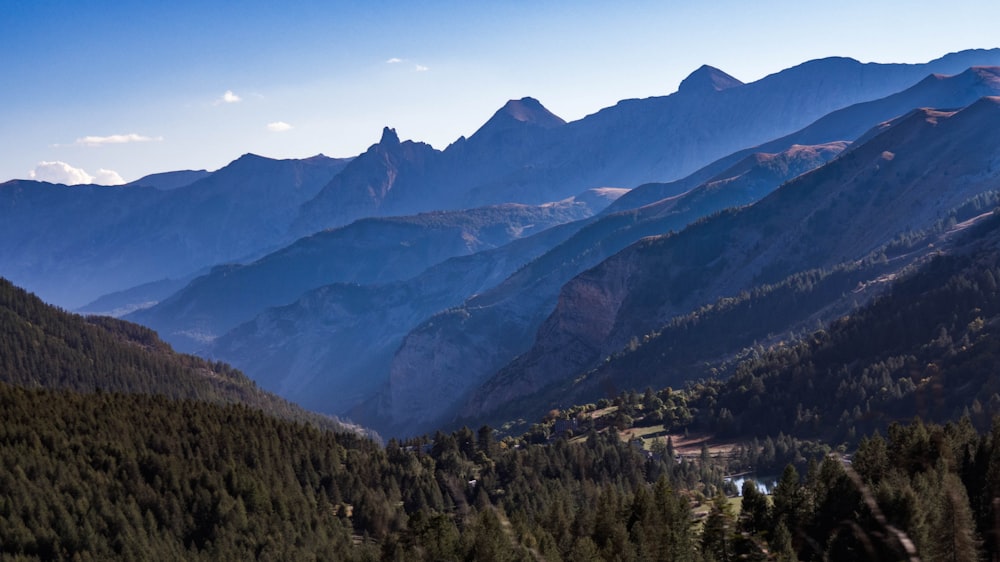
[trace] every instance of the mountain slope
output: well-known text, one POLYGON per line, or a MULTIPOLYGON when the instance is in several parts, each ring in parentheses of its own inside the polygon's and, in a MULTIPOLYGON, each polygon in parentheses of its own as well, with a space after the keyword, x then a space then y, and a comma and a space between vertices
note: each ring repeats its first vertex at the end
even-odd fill
POLYGON ((219 266, 152 308, 137 312, 128 318, 154 328, 173 344, 187 351, 196 351, 217 336, 252 318, 267 308, 291 303, 305 291, 334 283, 382 284, 407 279, 446 259, 496 247, 555 225, 589 216, 594 212, 585 204, 567 201, 543 206, 506 205, 462 211, 426 213, 407 217, 361 219, 347 226, 309 236, 249 264, 219 266))
POLYGON ((220 336, 201 352, 207 356, 225 360, 239 367, 262 386, 317 411, 341 413, 357 405, 384 384, 392 356, 408 332, 438 312, 460 304, 471 295, 486 291, 507 277, 524 264, 578 231, 589 219, 584 219, 550 228, 532 236, 515 240, 498 248, 446 260, 405 281, 366 286, 335 284, 317 288, 299 296, 292 304, 265 310, 248 322, 220 336))
POLYGON ((148 328, 106 317, 83 317, 56 309, 0 277, 0 382, 33 388, 59 389, 85 393, 100 392, 161 395, 168 398, 245 405, 278 417, 299 421, 307 421, 326 428, 345 429, 343 425, 328 417, 312 413, 258 388, 255 383, 228 365, 175 353, 148 328))
POLYGON ((731 206, 751 203, 787 180, 824 163, 844 149, 844 142, 814 147, 797 147, 777 155, 753 155, 713 180, 685 194, 637 210, 609 215, 582 227, 576 234, 523 267, 495 288, 470 299, 459 308, 439 313, 409 334, 397 352, 390 367, 388 386, 375 404, 351 414, 378 424, 400 423, 400 427, 430 421, 451 406, 439 396, 459 397, 471 389, 476 382, 497 369, 531 344, 531 336, 554 306, 560 287, 574 276, 643 237, 680 229, 698 218, 731 206))
MULTIPOLYGON (((780 138, 736 152, 715 162, 693 174, 691 178, 703 181, 754 153, 780 152, 794 145, 816 145, 840 140, 851 141, 863 135, 878 123, 890 120, 917 107, 954 108, 965 107, 982 97, 1000 94, 1000 66, 988 67, 971 67, 955 75, 932 74, 909 88, 882 98, 849 106, 824 116, 800 130, 780 138)), ((608 207, 603 213, 608 214, 645 205, 675 194, 677 188, 670 184, 648 184, 633 189, 608 207)))
POLYGON ((996 333, 1000 314, 1000 292, 996 280, 1000 270, 1000 216, 995 211, 960 226, 954 244, 918 270, 894 282, 890 290, 871 304, 811 335, 796 345, 778 348, 740 365, 735 375, 721 387, 717 408, 728 408, 733 415, 733 429, 757 433, 781 430, 802 435, 821 435, 835 440, 882 428, 895 421, 910 420, 917 416, 926 421, 950 421, 967 414, 978 427, 990 428, 998 402, 996 395, 1000 385, 994 366, 1000 349, 1000 334, 996 333), (759 403, 764 392, 770 405, 767 415, 760 415, 759 403))
MULTIPOLYGON (((780 170, 797 158, 778 157, 767 163, 750 148, 724 158, 677 182, 639 186, 611 204, 600 219, 489 293, 468 302, 461 315, 448 312, 412 333, 400 350, 392 370, 400 388, 410 389, 397 394, 404 403, 412 403, 412 397, 443 384, 441 392, 427 392, 428 397, 438 394, 458 396, 530 347, 537 330, 556 305, 559 287, 575 275, 644 236, 680 230, 691 221, 733 205, 750 204, 783 181, 824 162, 825 158, 810 161, 798 152, 799 168, 780 170), (746 184, 760 172, 747 174, 747 165, 760 167, 767 182, 752 189, 746 184), (702 177, 706 185, 678 197, 672 194, 689 189, 702 177), (452 346, 451 341, 463 341, 463 346, 452 346), (709 189, 713 183, 722 189, 709 189)), ((999 68, 973 68, 953 76, 932 76, 901 93, 834 112, 798 132, 757 147, 787 151, 796 155, 795 142, 801 140, 829 141, 843 134, 861 135, 881 121, 906 112, 922 102, 958 107, 973 103, 984 92, 1000 95, 999 68)), ((394 393, 392 384, 380 398, 378 414, 355 412, 356 417, 384 424, 394 413, 388 394, 394 393)), ((448 407, 438 399, 427 400, 428 413, 448 407)), ((398 411, 412 421, 416 416, 416 409, 408 408, 398 411)))
POLYGON ((631 337, 652 332, 675 315, 760 284, 773 283, 800 270, 827 267, 866 255, 900 234, 929 227, 947 210, 996 186, 1000 170, 1000 98, 985 98, 957 112, 922 110, 911 113, 835 161, 788 184, 755 205, 739 211, 731 211, 693 225, 680 234, 642 241, 564 285, 556 309, 541 327, 533 347, 487 383, 469 403, 464 412, 485 412, 591 367, 600 357, 623 347, 631 337))

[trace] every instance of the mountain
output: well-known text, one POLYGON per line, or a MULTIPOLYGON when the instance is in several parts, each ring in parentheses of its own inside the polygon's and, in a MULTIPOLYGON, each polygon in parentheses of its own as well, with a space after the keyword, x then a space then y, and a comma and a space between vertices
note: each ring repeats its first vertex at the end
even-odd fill
POLYGON ((418 417, 430 418, 447 405, 431 397, 440 394, 460 396, 531 346, 536 332, 556 305, 561 284, 643 237, 681 230, 690 222, 732 206, 751 204, 784 181, 825 162, 838 151, 829 147, 816 153, 794 144, 798 141, 829 142, 844 134, 859 136, 881 121, 888 120, 917 106, 939 104, 950 108, 971 104, 984 93, 1000 94, 996 80, 999 68, 974 68, 950 77, 933 75, 899 94, 839 110, 791 135, 727 156, 682 180, 668 184, 649 184, 637 187, 612 203, 598 220, 488 293, 476 297, 461 307, 462 315, 448 310, 408 335, 392 366, 389 387, 381 393, 375 404, 352 413, 353 417, 380 424, 402 414, 411 423, 418 417), (785 152, 769 156, 756 150, 777 150, 785 152), (426 412, 418 413, 413 403, 426 404, 426 412), (462 365, 461 375, 456 375, 451 365, 462 365), (394 411, 394 401, 409 405, 394 411), (426 395, 428 400, 419 402, 412 397, 426 395), (452 341, 463 341, 461 346, 452 345, 452 341), (698 180, 703 186, 691 189, 698 180))
POLYGON ((319 156, 301 160, 274 160, 248 154, 193 183, 165 191, 145 185, 108 187, 96 186, 67 186, 29 181, 14 181, 0 184, 0 232, 5 242, 0 249, 0 268, 7 277, 41 295, 45 300, 71 308, 82 305, 102 295, 165 278, 177 278, 218 263, 244 259, 294 241, 290 228, 300 205, 314 196, 348 161, 319 156))
MULTIPOLYGON (((743 149, 714 162, 681 181, 688 185, 701 182, 755 153, 781 152, 794 145, 815 145, 841 140, 854 140, 866 133, 877 123, 890 120, 912 109, 920 107, 953 108, 965 107, 982 97, 1000 94, 1000 67, 971 67, 955 75, 932 74, 907 89, 882 98, 849 106, 824 116, 800 130, 754 147, 743 149)), ((678 193, 679 187, 674 182, 666 184, 654 183, 640 186, 621 197, 604 210, 605 214, 639 207, 678 193)))
MULTIPOLYGON (((726 155, 786 135, 835 110, 898 92, 932 73, 956 74, 972 65, 1000 65, 1000 49, 958 52, 921 65, 863 64, 845 57, 815 60, 747 84, 707 65, 696 69, 672 95, 624 101, 567 124, 532 98, 509 101, 471 137, 459 139, 442 151, 411 141, 400 143, 393 132, 368 151, 350 174, 334 179, 314 200, 304 205, 299 222, 301 234, 344 224, 362 216, 410 214, 435 209, 458 209, 508 202, 534 204, 561 199, 589 188, 604 186, 626 187, 681 178, 726 155)), ((805 144, 849 139, 840 137, 805 144)))
POLYGON ((704 216, 732 206, 750 203, 767 194, 784 181, 823 164, 844 149, 845 142, 815 147, 795 147, 781 154, 755 154, 711 181, 682 195, 636 210, 613 214, 581 226, 575 234, 523 266, 497 286, 471 298, 459 307, 443 311, 414 329, 402 343, 390 365, 388 385, 373 405, 352 412, 352 416, 379 424, 388 429, 390 423, 408 426, 433 419, 450 406, 440 396, 461 396, 470 390, 477 380, 497 369, 531 344, 531 336, 555 304, 560 287, 576 275, 645 236, 679 229, 704 216))
POLYGON ((189 185, 197 181, 207 177, 212 173, 205 170, 183 170, 177 171, 151 174, 124 185, 128 187, 142 186, 153 187, 160 190, 170 190, 189 185))
POLYGON ((580 219, 595 213, 586 203, 568 200, 543 206, 505 205, 461 211, 436 212, 404 217, 360 219, 347 226, 313 234, 249 264, 219 266, 155 306, 135 313, 128 318, 153 327, 175 346, 188 351, 196 351, 218 336, 255 316, 267 308, 292 303, 306 291, 334 283, 383 284, 407 279, 446 259, 497 247, 555 225, 580 219))
POLYGON ((176 279, 165 279, 142 284, 138 286, 104 295, 85 305, 74 310, 79 314, 108 316, 119 318, 136 311, 151 307, 183 288, 195 277, 191 276, 186 278, 176 279))
POLYGON ((460 304, 471 295, 486 291, 510 275, 525 263, 570 237, 591 219, 582 219, 549 228, 530 236, 516 239, 500 247, 447 259, 406 280, 362 286, 340 283, 317 288, 300 295, 291 304, 262 311, 251 320, 221 335, 201 351, 206 356, 231 361, 265 387, 317 411, 342 412, 356 405, 384 384, 389 361, 407 333, 437 312, 460 304))
POLYGON ((592 368, 600 359, 626 346, 631 338, 653 332, 675 316, 760 285, 778 282, 797 272, 818 268, 828 268, 868 255, 901 236, 930 228, 949 211, 996 187, 1000 158, 1000 97, 990 97, 957 111, 917 110, 889 124, 863 144, 816 171, 796 178, 753 206, 723 213, 698 223, 677 234, 653 238, 634 245, 567 283, 561 290, 557 307, 541 326, 532 348, 486 382, 462 410, 467 415, 480 415, 592 368))
POLYGON ((744 83, 720 70, 714 67, 707 65, 703 65, 689 75, 679 84, 678 93, 684 95, 695 95, 721 91, 732 88, 744 85, 744 83))
POLYGON ((275 161, 249 155, 188 185, 177 186, 196 176, 188 173, 154 177, 150 187, 110 188, 47 186, 34 182, 0 184, 0 232, 9 242, 0 254, 0 268, 11 278, 64 307, 78 307, 104 294, 165 278, 177 278, 219 263, 251 260, 318 230, 345 225, 364 216, 406 215, 442 209, 454 210, 513 202, 536 204, 560 200, 594 187, 625 187, 679 178, 727 154, 794 131, 830 111, 898 91, 932 72, 954 73, 970 65, 1000 64, 1000 50, 955 53, 922 65, 877 65, 842 59, 815 60, 745 85, 709 66, 695 71, 682 90, 670 95, 623 102, 567 124, 530 98, 510 101, 475 134, 440 151, 413 141, 401 142, 391 129, 355 163, 318 156, 310 159, 275 161))
MULTIPOLYGON (((302 202, 294 229, 301 235, 306 235, 323 229, 347 224, 358 218, 379 215, 395 214, 383 210, 389 197, 407 189, 407 183, 417 182, 438 152, 428 144, 410 141, 401 142, 394 129, 386 127, 379 142, 357 157, 340 173, 331 179, 313 198, 302 202)), ((411 188, 420 191, 419 187, 411 188)), ((422 210, 431 210, 435 207, 422 210)))

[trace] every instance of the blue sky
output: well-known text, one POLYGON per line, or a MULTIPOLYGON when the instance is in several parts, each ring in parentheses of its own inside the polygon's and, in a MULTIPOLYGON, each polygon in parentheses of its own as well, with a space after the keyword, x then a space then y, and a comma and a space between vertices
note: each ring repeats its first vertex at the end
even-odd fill
POLYGON ((1000 21, 1000 1, 958 0, 944 5, 916 0, 906 3, 844 0, 836 3, 728 0, 632 2, 556 1, 272 2, 196 2, 3 0, 0 35, 0 179, 61 177, 111 182, 174 169, 217 169, 247 151, 276 158, 356 155, 378 140, 383 126, 395 126, 401 138, 425 141, 438 148, 473 132, 509 99, 532 95, 565 120, 575 120, 623 99, 669 94, 689 72, 708 63, 748 82, 813 58, 844 55, 866 62, 923 62, 957 50, 1000 46, 993 22, 1000 21))

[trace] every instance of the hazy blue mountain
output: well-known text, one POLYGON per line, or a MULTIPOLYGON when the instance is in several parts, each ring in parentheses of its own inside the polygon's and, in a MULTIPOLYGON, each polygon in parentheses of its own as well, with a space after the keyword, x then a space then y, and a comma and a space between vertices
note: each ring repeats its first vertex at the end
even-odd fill
POLYGON ((138 286, 104 295, 73 311, 82 314, 109 316, 118 318, 139 310, 151 307, 183 288, 195 277, 193 276, 177 279, 165 279, 142 284, 138 286))
MULTIPOLYGON (((787 184, 755 205, 721 214, 698 223, 677 234, 648 239, 626 249, 563 286, 557 306, 538 331, 533 347, 487 381, 464 406, 462 414, 478 416, 586 371, 603 357, 623 348, 632 338, 653 332, 675 316, 760 285, 776 283, 799 271, 829 267, 861 258, 895 240, 932 227, 947 217, 949 211, 997 188, 1000 169, 1000 97, 987 97, 959 111, 916 110, 885 126, 838 159, 787 184)), ((913 252, 901 255, 900 267, 913 252)))
MULTIPOLYGON (((189 184, 167 190, 157 188, 156 181, 128 186, 68 186, 29 181, 14 181, 0 184, 0 233, 5 241, 0 250, 0 268, 10 279, 40 295, 45 300, 70 308, 82 305, 102 295, 165 278, 179 277, 218 263, 243 259, 286 244, 296 239, 290 229, 301 204, 315 196, 323 186, 345 166, 348 161, 318 156, 301 160, 274 160, 248 154, 219 170, 189 184)), ((158 175, 161 188, 180 178, 195 177, 184 172, 178 175, 158 175)))
POLYGON ((215 339, 203 352, 208 357, 231 360, 264 387, 316 411, 343 412, 358 405, 385 384, 390 361, 407 333, 436 313, 460 304, 471 295, 487 291, 529 261, 568 238, 592 219, 583 219, 550 228, 531 236, 520 238, 500 247, 446 260, 407 280, 376 285, 334 284, 308 291, 291 304, 263 311, 250 321, 215 339))
POLYGON ((747 84, 708 66, 696 70, 673 95, 626 101, 567 124, 530 98, 509 101, 478 132, 439 151, 417 142, 401 142, 392 130, 340 175, 347 161, 318 158, 277 162, 248 155, 223 169, 184 185, 199 172, 158 174, 146 179, 155 189, 134 185, 128 191, 76 187, 73 196, 51 186, 26 195, 23 188, 41 184, 20 182, 0 188, 0 218, 10 241, 0 256, 0 268, 14 279, 56 303, 74 308, 105 294, 164 278, 183 276, 213 264, 254 259, 317 230, 344 225, 364 216, 390 216, 444 209, 461 209, 510 202, 533 204, 559 200, 594 187, 631 187, 652 181, 672 181, 727 154, 790 133, 830 111, 898 91, 932 72, 953 73, 972 65, 1000 64, 1000 50, 955 53, 923 65, 864 64, 848 59, 815 60, 747 84))
POLYGON ((140 186, 153 187, 160 190, 170 190, 189 185, 197 181, 207 177, 212 173, 205 170, 181 170, 147 175, 125 185, 129 187, 140 186))
POLYGON ((179 349, 195 351, 213 339, 271 307, 290 304, 306 291, 334 283, 382 284, 407 279, 446 259, 497 247, 556 225, 592 215, 596 211, 585 203, 568 200, 543 206, 505 205, 460 211, 435 212, 403 217, 361 219, 346 226, 313 234, 249 264, 219 266, 156 306, 134 313, 129 318, 154 328, 179 349))
MULTIPOLYGON (((358 218, 396 214, 385 208, 387 199, 400 191, 412 190, 423 191, 418 179, 425 175, 427 166, 440 154, 428 144, 410 141, 401 142, 394 129, 386 127, 379 142, 353 160, 345 169, 330 180, 312 199, 302 202, 294 230, 301 235, 307 235, 324 229, 348 224, 358 218)), ((421 210, 430 211, 439 207, 432 205, 421 210)))

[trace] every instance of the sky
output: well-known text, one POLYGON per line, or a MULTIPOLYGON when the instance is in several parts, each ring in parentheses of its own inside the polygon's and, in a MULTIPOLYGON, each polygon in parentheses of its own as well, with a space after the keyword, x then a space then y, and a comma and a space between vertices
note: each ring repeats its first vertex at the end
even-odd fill
POLYGON ((255 1, 0 0, 0 181, 17 178, 78 183, 121 184, 151 173, 185 169, 218 169, 247 152, 274 158, 304 158, 320 153, 337 157, 355 156, 380 139, 382 127, 394 127, 401 138, 422 141, 442 149, 462 135, 469 136, 509 99, 531 96, 569 122, 625 99, 668 95, 690 71, 709 63, 747 83, 816 57, 847 56, 866 62, 925 62, 962 49, 1000 47, 995 27, 983 22, 1000 21, 998 0, 957 0, 949 3, 876 1, 802 2, 783 0, 622 1, 558 0, 436 1, 255 1))

